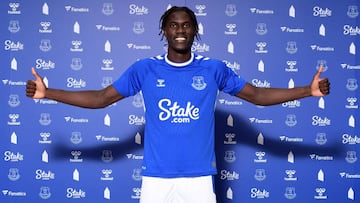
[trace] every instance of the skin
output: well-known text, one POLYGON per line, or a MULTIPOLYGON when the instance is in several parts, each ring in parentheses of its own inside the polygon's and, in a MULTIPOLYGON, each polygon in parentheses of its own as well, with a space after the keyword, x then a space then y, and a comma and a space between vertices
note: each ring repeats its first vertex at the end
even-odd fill
MULTIPOLYGON (((64 103, 85 108, 90 108, 94 109, 99 108, 103 108, 124 98, 124 97, 117 92, 112 85, 100 90, 71 91, 49 88, 45 86, 41 76, 32 67, 32 73, 36 80, 28 80, 26 88, 26 95, 31 98, 37 99, 46 98, 58 101, 64 103)), ((330 84, 328 78, 319 78, 323 69, 321 66, 313 77, 311 83, 307 86, 291 88, 262 88, 256 87, 248 83, 245 86, 236 96, 247 101, 257 105, 267 106, 312 96, 320 97, 330 94, 330 84)), ((196 32, 190 18, 186 12, 182 11, 176 11, 169 16, 169 21, 162 31, 168 42, 168 60, 175 62, 185 62, 189 60, 191 56, 191 47, 197 33, 196 32)))

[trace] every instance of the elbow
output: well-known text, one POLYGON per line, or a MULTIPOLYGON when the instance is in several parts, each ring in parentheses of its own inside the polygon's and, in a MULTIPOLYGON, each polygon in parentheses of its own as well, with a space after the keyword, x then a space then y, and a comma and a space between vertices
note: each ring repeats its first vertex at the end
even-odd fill
POLYGON ((116 92, 107 91, 103 90, 104 91, 99 91, 97 95, 96 96, 96 101, 92 107, 94 109, 100 109, 105 108, 110 105, 111 105, 116 102, 124 98, 124 97, 116 92))
POLYGON ((254 100, 250 102, 253 104, 259 106, 269 106, 272 104, 270 103, 269 103, 265 100, 254 100))
POLYGON ((111 102, 103 98, 99 98, 97 102, 93 102, 95 103, 91 106, 89 107, 92 109, 100 109, 105 108, 113 103, 114 102, 111 102))

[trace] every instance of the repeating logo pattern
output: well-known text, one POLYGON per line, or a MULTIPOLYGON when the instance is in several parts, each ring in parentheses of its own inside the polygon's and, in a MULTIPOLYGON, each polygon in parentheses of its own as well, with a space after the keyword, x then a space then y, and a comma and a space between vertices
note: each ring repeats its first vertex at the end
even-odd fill
MULTIPOLYGON (((358 77, 360 66, 358 58, 360 29, 358 1, 320 1, 304 3, 299 0, 274 2, 270 4, 246 0, 232 3, 207 1, 186 5, 194 11, 198 19, 201 40, 194 42, 192 51, 205 55, 215 55, 237 74, 242 75, 254 86, 265 88, 307 85, 311 77, 320 66, 324 67, 324 76, 331 79, 333 91, 329 97, 290 101, 273 107, 256 106, 227 95, 220 93, 217 104, 217 129, 216 133, 218 174, 215 178, 218 202, 249 202, 253 200, 276 202, 358 202, 360 192, 359 146, 358 77)), ((7 0, 0 3, 2 20, 0 32, 2 64, 0 90, 3 107, 0 112, 2 133, 0 147, 2 156, 0 186, 1 191, 0 202, 28 202, 33 201, 64 202, 71 199, 80 202, 96 201, 137 202, 141 196, 143 127, 146 123, 143 111, 145 107, 141 92, 126 102, 113 104, 105 109, 93 111, 67 106, 48 99, 28 99, 23 91, 27 80, 31 78, 30 67, 34 66, 43 77, 46 86, 70 90, 100 89, 108 86, 132 63, 140 58, 155 56, 166 51, 166 47, 158 35, 158 21, 162 13, 171 6, 167 1, 157 1, 155 5, 146 1, 108 1, 103 3, 63 1, 39 1, 32 2, 7 0), (34 184, 23 186, 24 180, 31 180, 34 184)), ((190 102, 183 106, 167 98, 157 102, 161 111, 158 116, 161 121, 179 124, 189 123, 199 118, 199 108, 190 102)), ((201 74, 192 77, 192 88, 196 91, 205 91, 208 83, 201 74)), ((167 88, 168 82, 159 77, 155 85, 160 88, 167 88)))

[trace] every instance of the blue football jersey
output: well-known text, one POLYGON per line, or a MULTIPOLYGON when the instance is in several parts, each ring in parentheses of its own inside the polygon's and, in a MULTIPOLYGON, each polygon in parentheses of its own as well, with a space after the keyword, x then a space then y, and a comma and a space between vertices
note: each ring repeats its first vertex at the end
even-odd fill
POLYGON ((214 146, 214 131, 215 121, 214 114, 217 95, 220 90, 235 96, 245 85, 246 81, 237 75, 221 61, 208 58, 193 53, 191 59, 183 63, 174 63, 168 60, 165 55, 139 60, 127 69, 122 76, 112 84, 122 96, 132 96, 141 91, 144 99, 145 109, 145 118, 146 122, 144 136, 144 148, 143 175, 147 176, 164 177, 191 177, 216 174, 216 168, 214 146))

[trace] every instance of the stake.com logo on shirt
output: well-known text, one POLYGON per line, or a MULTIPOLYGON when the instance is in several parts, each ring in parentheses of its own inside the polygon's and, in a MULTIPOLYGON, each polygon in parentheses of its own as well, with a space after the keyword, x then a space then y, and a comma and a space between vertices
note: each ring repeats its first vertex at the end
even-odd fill
POLYGON ((189 123, 192 121, 190 120, 195 120, 199 119, 199 108, 192 105, 190 101, 186 102, 186 107, 183 107, 179 106, 178 102, 173 102, 169 99, 164 98, 166 99, 161 99, 158 103, 158 107, 159 107, 161 111, 159 114, 159 118, 161 121, 165 121, 169 120, 169 118, 172 123, 189 123))

